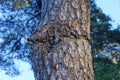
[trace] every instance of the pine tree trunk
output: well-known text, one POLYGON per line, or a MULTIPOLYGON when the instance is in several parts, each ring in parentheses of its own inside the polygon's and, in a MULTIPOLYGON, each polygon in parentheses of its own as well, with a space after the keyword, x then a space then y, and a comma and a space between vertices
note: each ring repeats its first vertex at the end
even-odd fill
POLYGON ((94 80, 94 76, 93 74, 91 53, 90 44, 90 5, 89 0, 42 0, 42 10, 40 27, 36 33, 31 36, 32 37, 28 39, 30 44, 31 44, 31 57, 32 65, 35 77, 35 80, 94 80))

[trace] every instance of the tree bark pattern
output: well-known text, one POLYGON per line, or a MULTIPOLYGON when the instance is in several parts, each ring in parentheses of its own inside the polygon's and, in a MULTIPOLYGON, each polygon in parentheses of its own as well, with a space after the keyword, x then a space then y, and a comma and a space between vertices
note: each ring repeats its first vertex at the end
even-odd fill
POLYGON ((92 60, 90 52, 91 52, 90 45, 90 28, 90 10, 89 12, 90 7, 89 0, 42 0, 42 10, 40 27, 36 33, 31 36, 32 37, 27 40, 29 40, 29 44, 31 44, 31 59, 34 73, 35 77, 36 80, 94 80, 94 78, 92 66, 92 60))

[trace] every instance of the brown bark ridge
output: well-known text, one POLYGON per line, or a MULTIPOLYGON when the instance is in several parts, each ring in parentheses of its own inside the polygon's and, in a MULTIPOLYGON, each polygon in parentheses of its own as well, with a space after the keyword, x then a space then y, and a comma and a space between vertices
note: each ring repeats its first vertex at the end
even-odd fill
POLYGON ((42 10, 40 27, 36 33, 31 36, 28 40, 28 41, 31 46, 31 57, 32 65, 35 77, 35 80, 94 80, 93 70, 92 66, 92 62, 90 44, 90 5, 89 0, 41 0, 42 2, 42 10))

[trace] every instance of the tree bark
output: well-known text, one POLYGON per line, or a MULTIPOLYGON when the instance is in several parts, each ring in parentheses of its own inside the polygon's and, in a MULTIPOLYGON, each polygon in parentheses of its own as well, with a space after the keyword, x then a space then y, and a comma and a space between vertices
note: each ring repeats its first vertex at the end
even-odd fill
POLYGON ((92 63, 90 44, 90 1, 88 0, 42 0, 42 10, 40 27, 39 27, 38 31, 29 38, 28 41, 31 46, 31 58, 33 70, 35 76, 35 80, 94 80, 93 70, 92 63))

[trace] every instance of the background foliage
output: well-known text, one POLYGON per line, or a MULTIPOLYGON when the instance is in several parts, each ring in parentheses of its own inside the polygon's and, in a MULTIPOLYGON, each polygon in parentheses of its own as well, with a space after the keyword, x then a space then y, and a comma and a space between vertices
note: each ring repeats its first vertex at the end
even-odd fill
POLYGON ((119 33, 120 35, 120 29, 118 25, 118 28, 114 29, 113 28, 111 24, 112 23, 112 19, 107 15, 103 13, 101 8, 97 7, 97 5, 96 5, 94 0, 91 0, 91 29, 92 45, 91 43, 92 47, 93 61, 94 72, 95 74, 95 79, 98 80, 119 80, 120 78, 120 38, 119 33))
POLYGON ((40 6, 38 5, 36 0, 35 0, 30 3, 29 2, 29 6, 26 6, 24 3, 25 0, 5 0, 1 2, 0 7, 0 15, 1 13, 0 22, 0 68, 6 71, 6 74, 8 74, 12 76, 20 74, 19 71, 15 66, 14 60, 16 59, 20 59, 25 61, 29 61, 29 54, 30 52, 28 48, 27 42, 27 38, 34 33, 39 25, 40 19, 40 6), (19 9, 18 8, 16 5, 21 6, 19 9), (22 3, 23 3, 25 5, 22 5, 22 3), (21 4, 17 4, 20 3, 21 3, 21 4), (21 7, 23 6, 24 6, 25 7, 21 7))

